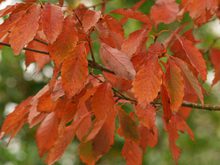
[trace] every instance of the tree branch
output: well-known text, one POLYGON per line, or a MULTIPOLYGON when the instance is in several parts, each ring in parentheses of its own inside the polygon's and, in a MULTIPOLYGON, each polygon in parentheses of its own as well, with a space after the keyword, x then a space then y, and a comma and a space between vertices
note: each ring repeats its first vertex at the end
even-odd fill
POLYGON ((213 111, 220 111, 220 105, 215 105, 203 104, 205 105, 190 102, 186 101, 183 101, 182 106, 192 108, 204 110, 213 111))
MULTIPOLYGON (((183 100, 182 106, 185 107, 193 108, 198 109, 210 111, 220 111, 220 105, 210 105, 206 104, 204 105, 190 102, 184 101, 183 100)), ((99 70, 113 74, 115 74, 114 72, 104 67, 99 64, 94 62, 95 61, 88 60, 89 66, 90 67, 95 69, 99 69, 99 70)), ((113 92, 121 99, 129 101, 136 104, 137 102, 137 100, 128 97, 119 91, 114 88, 113 87, 113 92)), ((49 52, 47 52, 30 48, 26 47, 22 48, 27 51, 31 51, 37 53, 47 55, 49 55, 49 52)), ((7 47, 11 47, 11 45, 7 43, 1 42, 0 41, 0 45, 7 46, 7 47)), ((154 104, 159 104, 162 105, 161 103, 156 103, 154 104)), ((154 102, 152 103, 153 105, 154 103, 154 102)))
MULTIPOLYGON (((22 48, 27 51, 31 51, 37 53, 49 55, 49 52, 47 52, 43 51, 30 48, 26 47, 22 48)), ((7 43, 1 42, 0 41, 0 45, 7 46, 7 47, 11 47, 11 45, 7 43)))

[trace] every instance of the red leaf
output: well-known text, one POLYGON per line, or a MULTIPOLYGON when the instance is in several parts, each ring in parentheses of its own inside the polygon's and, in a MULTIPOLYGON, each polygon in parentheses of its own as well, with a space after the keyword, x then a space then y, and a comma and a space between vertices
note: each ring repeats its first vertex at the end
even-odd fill
POLYGON ((140 122, 139 130, 140 134, 140 146, 145 150, 147 146, 153 147, 157 144, 158 140, 158 130, 155 124, 156 122, 156 109, 153 107, 149 105, 146 109, 142 109, 141 107, 137 106, 136 109, 136 113, 140 122))
POLYGON ((29 97, 17 106, 16 107, 14 111, 7 116, 1 128, 0 135, 0 139, 5 135, 10 135, 10 138, 13 138, 19 131, 27 121, 30 105, 31 97, 29 97))
POLYGON ((14 11, 18 5, 16 4, 14 5, 10 5, 5 8, 1 10, 0 11, 0 17, 2 17, 14 11))
POLYGON ((125 139, 129 139, 135 141, 137 141, 139 138, 138 128, 137 125, 133 120, 128 114, 127 115, 125 111, 120 108, 118 109, 118 113, 120 125, 119 131, 118 131, 121 136, 125 137, 125 139))
POLYGON ((51 91, 47 90, 49 91, 46 91, 43 95, 39 97, 37 108, 37 111, 42 112, 50 112, 54 111, 55 105, 56 105, 56 101, 52 100, 51 95, 51 91))
POLYGON ((210 54, 211 61, 213 65, 215 74, 215 77, 212 84, 214 85, 215 84, 220 80, 220 64, 219 66, 220 62, 220 50, 216 49, 212 49, 211 52, 211 56, 210 54))
POLYGON ((96 137, 95 137, 93 146, 95 151, 97 155, 103 155, 109 150, 111 146, 114 142, 115 124, 116 111, 115 110, 111 112, 106 119, 105 123, 104 124, 99 132, 96 137))
POLYGON ((185 78, 189 83, 195 92, 198 96, 202 104, 204 103, 203 99, 203 95, 201 87, 198 81, 191 71, 188 67, 186 63, 180 59, 176 58, 174 59, 176 63, 182 71, 182 74, 183 72, 185 78))
POLYGON ((0 26, 0 38, 1 38, 9 34, 8 32, 13 30, 15 26, 23 17, 27 10, 30 6, 30 4, 19 3, 21 4, 17 4, 16 8, 13 10, 9 16, 9 18, 4 21, 0 26))
POLYGON ((105 43, 114 48, 116 48, 120 49, 123 41, 124 39, 124 31, 122 25, 114 18, 110 16, 106 15, 103 19, 99 21, 99 22, 96 26, 96 28, 99 33, 99 37, 101 41, 105 43))
POLYGON ((12 31, 9 36, 10 37, 10 41, 9 42, 16 55, 18 55, 24 46, 34 39, 35 36, 39 26, 38 21, 40 18, 41 10, 40 6, 36 5, 32 5, 26 12, 22 18, 16 25, 14 29, 12 31))
POLYGON ((150 15, 152 19, 156 25, 162 22, 168 24, 176 20, 178 12, 179 12, 179 6, 176 2, 175 0, 157 0, 152 8, 151 7, 150 15))
POLYGON ((80 157, 84 163, 91 164, 95 164, 96 161, 101 158, 101 156, 105 154, 110 148, 114 141, 115 120, 116 115, 116 111, 110 113, 104 123, 101 129, 94 139, 85 143, 81 143, 79 147, 80 153, 80 157))
POLYGON ((75 133, 77 129, 80 125, 82 121, 88 117, 90 117, 90 113, 87 113, 85 114, 76 120, 70 125, 66 127, 60 129, 58 137, 55 143, 51 149, 50 150, 47 156, 46 161, 47 164, 50 165, 54 164, 56 161, 60 159, 60 158, 63 154, 68 145, 69 145, 74 138, 75 134, 75 133))
POLYGON ((38 149, 39 154, 41 157, 54 145, 55 141, 57 138, 58 134, 58 130, 59 120, 56 116, 55 113, 51 112, 53 113, 48 114, 46 118, 43 121, 38 129, 36 134, 36 138, 38 149))
POLYGON ((92 103, 91 108, 94 114, 98 121, 99 120, 103 120, 108 114, 113 112, 114 110, 115 103, 113 97, 113 95, 111 87, 108 83, 103 83, 105 84, 100 85, 96 91, 92 99, 92 103))
POLYGON ((133 91, 137 99, 139 104, 143 107, 144 107, 151 102, 156 98, 160 89, 160 87, 162 83, 162 71, 158 62, 158 60, 157 56, 152 56, 148 58, 146 62, 139 71, 138 71, 134 81, 133 82, 133 91))
MULTIPOLYGON (((77 109, 78 109, 76 113, 76 117, 80 117, 82 116, 90 110, 88 106, 87 107, 87 103, 90 99, 91 100, 92 97, 96 91, 97 88, 93 87, 93 88, 88 89, 84 95, 79 99, 79 101, 77 109)), ((83 141, 83 138, 87 135, 90 130, 92 126, 92 120, 91 118, 88 118, 84 119, 77 130, 76 134, 80 141, 83 141)))
POLYGON ((114 13, 119 14, 129 18, 132 18, 140 21, 148 25, 152 24, 150 22, 150 21, 149 17, 143 13, 139 12, 140 11, 135 11, 131 9, 117 9, 110 12, 114 13))
POLYGON ((57 38, 60 33, 61 33, 63 25, 64 18, 63 13, 61 9, 61 7, 48 3, 44 5, 44 7, 41 18, 42 23, 42 27, 47 39, 50 42, 48 43, 53 43, 57 38))
MULTIPOLYGON (((173 45, 172 51, 176 54, 173 55, 181 56, 186 58, 190 61, 191 65, 195 68, 205 82, 207 74, 206 68, 206 64, 201 53, 194 45, 192 41, 185 39, 187 38, 177 36, 178 41, 181 46, 181 49, 180 46, 177 50, 177 46, 173 45)), ((174 43, 177 44, 179 43, 174 43)), ((185 60, 184 58, 183 60, 185 60)), ((187 60, 186 62, 188 62, 187 60)))
POLYGON ((73 51, 72 56, 70 56, 64 60, 61 70, 62 86, 65 92, 69 98, 72 97, 77 94, 82 90, 86 83, 88 75, 88 69, 87 54, 85 49, 84 44, 81 44, 76 47, 74 53, 73 51))
POLYGON ((101 16, 101 12, 99 11, 87 10, 84 15, 82 21, 82 25, 84 29, 85 33, 86 32, 94 26, 96 25, 96 24, 99 20, 101 16))
POLYGON ((168 68, 167 68, 164 82, 166 89, 167 90, 170 101, 171 110, 174 112, 177 112, 181 106, 183 101, 184 93, 184 81, 181 72, 180 68, 172 61, 170 59, 168 63, 168 68))
POLYGON ((117 75, 122 77, 123 78, 128 79, 132 79, 134 78, 136 73, 128 55, 127 55, 121 51, 117 49, 111 47, 104 43, 102 43, 100 50, 100 55, 104 64, 109 68, 114 71, 117 75))
POLYGON ((78 41, 78 37, 77 32, 75 28, 75 22, 73 17, 69 16, 64 20, 62 31, 55 42, 51 45, 49 50, 51 57, 54 61, 58 68, 59 67, 61 63, 62 64, 65 58, 72 55, 78 41))
MULTIPOLYGON (((26 51, 25 54, 25 62, 26 66, 30 65, 33 61, 34 62, 37 64, 37 72, 41 71, 46 64, 50 62, 50 58, 49 55, 43 55, 42 57, 42 54, 31 51, 26 51)), ((32 49, 39 50, 47 52, 48 51, 48 47, 47 46, 43 44, 33 40, 33 41, 30 42, 27 47, 32 49)))
POLYGON ((130 34, 129 38, 123 42, 121 49, 121 51, 125 52, 131 59, 134 54, 135 53, 145 45, 145 42, 147 38, 147 33, 149 32, 145 29, 143 30, 138 30, 130 34))
POLYGON ((176 162, 177 165, 178 158, 179 160, 181 150, 180 149, 176 144, 176 142, 179 136, 178 133, 178 131, 185 132, 187 132, 190 136, 193 141, 194 137, 193 134, 191 130, 186 123, 180 116, 176 115, 174 115, 170 120, 170 121, 167 125, 167 129, 169 136, 169 143, 173 158, 176 162))
POLYGON ((90 141, 86 143, 80 143, 79 147, 79 151, 80 159, 85 163, 89 165, 95 165, 95 163, 97 160, 98 159, 95 154, 93 150, 93 146, 92 141, 90 141))
POLYGON ((126 162, 127 165, 142 165, 143 150, 142 152, 142 150, 137 143, 129 140, 126 140, 123 147, 122 152, 122 156, 125 158, 126 162))
POLYGON ((203 23, 207 21, 207 20, 211 18, 218 8, 218 0, 182 0, 181 3, 185 9, 186 13, 188 11, 191 17, 196 20, 197 23, 203 23))

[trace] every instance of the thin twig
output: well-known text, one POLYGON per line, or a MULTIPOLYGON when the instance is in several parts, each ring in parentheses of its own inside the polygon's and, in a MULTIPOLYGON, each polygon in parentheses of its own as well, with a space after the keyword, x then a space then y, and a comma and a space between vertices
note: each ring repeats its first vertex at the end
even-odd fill
MULTIPOLYGON (((23 49, 27 51, 31 51, 37 53, 49 55, 49 52, 47 52, 39 50, 33 49, 32 48, 24 47, 23 49)), ((11 47, 11 45, 7 43, 1 42, 0 41, 0 45, 5 45, 3 46, 11 47)))
POLYGON ((182 106, 187 107, 198 109, 206 110, 211 111, 220 111, 220 105, 215 105, 203 104, 205 105, 190 102, 184 101, 182 104, 182 106))

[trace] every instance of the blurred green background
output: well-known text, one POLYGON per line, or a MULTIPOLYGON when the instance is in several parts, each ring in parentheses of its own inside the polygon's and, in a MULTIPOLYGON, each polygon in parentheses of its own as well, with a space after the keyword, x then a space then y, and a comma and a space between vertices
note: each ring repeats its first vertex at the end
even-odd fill
MULTIPOLYGON (((35 64, 31 64, 28 68, 25 67, 23 54, 15 57, 10 48, 4 47, 2 48, 0 54, 0 124, 1 126, 6 115, 11 112, 16 105, 29 96, 34 94, 46 84, 52 75, 52 69, 51 65, 47 65, 40 73, 36 74, 35 72, 36 68, 35 64)), ((177 143, 183 150, 179 163, 181 165, 220 165, 220 112, 211 112, 199 110, 193 110, 188 120, 188 124, 192 129, 195 135, 195 141, 190 141, 188 135, 181 134, 180 138, 177 143)), ((7 147, 4 140, 0 142, 0 165, 42 165, 44 164, 37 152, 37 147, 34 139, 35 135, 35 129, 28 129, 27 124, 22 130, 11 142, 7 147)), ((148 165, 170 165, 174 164, 169 149, 167 136, 163 129, 161 118, 162 113, 158 113, 157 124, 159 131, 159 143, 154 149, 148 148, 145 155, 143 164, 148 165)), ((218 39, 220 36, 220 24, 218 19, 215 19, 199 28, 194 31, 195 36, 202 41, 198 46, 200 48, 204 50, 208 49, 213 42, 217 40, 214 45, 215 48, 220 46, 218 39)), ((123 144, 123 139, 116 135, 115 139, 115 143, 112 148, 98 163, 100 165, 111 165, 118 164, 122 165, 126 163, 120 155, 123 144)), ((207 61, 209 70, 208 78, 207 82, 203 85, 206 90, 205 102, 212 104, 220 104, 220 83, 216 84, 212 89, 210 85, 214 74, 210 62, 207 61)), ((74 141, 68 148, 61 160, 56 165, 81 165, 77 151, 78 142, 74 141)), ((130 7, 135 4, 138 0, 113 0, 108 3, 106 12, 122 7, 130 7)), ((140 27, 140 23, 130 18, 124 27, 126 35, 140 27)), ((182 22, 175 22, 170 25, 159 25, 159 30, 168 29, 174 29, 180 25, 183 22, 187 21, 191 22, 191 18, 186 14, 182 22)), ((141 11, 145 13, 149 13, 149 9, 153 5, 153 1, 148 0, 141 8, 141 11)), ((96 4, 100 2, 99 0, 94 1, 86 0, 87 5, 96 4)), ((170 33, 165 33, 158 39, 161 40, 170 33)), ((208 50, 204 55, 207 60, 208 58, 208 50)), ((96 54, 98 54, 98 49, 94 47, 96 54)), ((119 17, 117 14, 113 16, 119 17)), ((12 1, 8 3, 15 3, 12 1)), ((192 27, 190 24, 188 28, 192 27)))

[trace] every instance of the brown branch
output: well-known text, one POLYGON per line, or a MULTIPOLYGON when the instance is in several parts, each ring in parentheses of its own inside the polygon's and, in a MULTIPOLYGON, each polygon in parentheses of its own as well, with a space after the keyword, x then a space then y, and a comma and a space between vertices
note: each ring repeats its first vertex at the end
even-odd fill
MULTIPOLYGON (((206 104, 204 105, 190 102, 184 101, 183 101, 182 105, 183 107, 187 107, 192 108, 205 110, 210 111, 220 111, 220 105, 210 105, 206 104)), ((102 66, 101 65, 90 60, 88 60, 89 66, 90 67, 96 69, 98 69, 102 71, 110 73, 115 74, 114 72, 102 66)), ((130 101, 131 102, 136 104, 137 102, 137 100, 130 98, 126 96, 122 93, 116 89, 114 87, 113 89, 114 93, 121 99, 130 101)), ((24 47, 23 49, 27 51, 30 51, 46 55, 49 55, 49 52, 47 52, 30 48, 24 47)), ((7 47, 11 47, 10 44, 2 42, 0 42, 0 45, 7 46, 7 47)), ((160 104, 161 106, 161 103, 155 103, 156 104, 160 104)), ((154 102, 152 103, 153 105, 154 103, 154 102)))
POLYGON ((182 106, 192 108, 204 110, 213 111, 220 111, 220 105, 215 105, 203 104, 205 105, 190 102, 184 101, 183 100, 182 106))
MULTIPOLYGON (((49 52, 47 52, 43 51, 30 48, 26 47, 22 48, 27 51, 31 51, 37 53, 49 55, 49 52)), ((11 45, 7 43, 1 42, 0 41, 0 45, 7 46, 7 47, 11 47, 11 45)))

